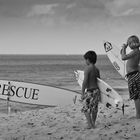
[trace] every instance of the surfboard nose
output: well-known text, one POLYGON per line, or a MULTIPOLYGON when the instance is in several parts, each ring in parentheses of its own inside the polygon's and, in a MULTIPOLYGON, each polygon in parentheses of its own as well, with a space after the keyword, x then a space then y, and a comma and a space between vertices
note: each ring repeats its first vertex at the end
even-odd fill
POLYGON ((79 76, 79 75, 77 71, 74 71, 74 72, 76 79, 77 81, 79 76))
POLYGON ((108 51, 112 50, 112 44, 109 42, 104 42, 104 48, 106 52, 110 52, 108 51))

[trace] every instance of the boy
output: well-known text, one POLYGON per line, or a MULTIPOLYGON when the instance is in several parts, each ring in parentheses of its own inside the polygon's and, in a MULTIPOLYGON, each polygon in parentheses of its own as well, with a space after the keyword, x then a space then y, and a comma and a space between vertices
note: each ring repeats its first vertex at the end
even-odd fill
POLYGON ((138 37, 133 35, 134 36, 130 36, 127 41, 127 44, 124 44, 122 47, 121 54, 122 60, 127 60, 126 66, 126 70, 127 74, 126 76, 128 79, 128 85, 130 97, 130 99, 133 99, 135 103, 136 113, 136 118, 139 119, 140 119, 140 74, 139 69, 140 53, 140 49, 139 51, 140 44, 139 39, 138 37), (126 49, 128 45, 130 47, 132 51, 128 54, 126 54, 126 49))
POLYGON ((95 65, 97 58, 97 56, 95 52, 93 51, 87 51, 89 52, 85 53, 84 58, 86 62, 87 66, 84 71, 84 80, 82 86, 82 94, 81 98, 83 102, 83 106, 82 111, 85 114, 87 121, 88 124, 87 129, 95 128, 95 123, 97 115, 98 109, 98 103, 100 100, 100 92, 97 83, 97 77, 100 77, 99 71, 96 67, 95 65))

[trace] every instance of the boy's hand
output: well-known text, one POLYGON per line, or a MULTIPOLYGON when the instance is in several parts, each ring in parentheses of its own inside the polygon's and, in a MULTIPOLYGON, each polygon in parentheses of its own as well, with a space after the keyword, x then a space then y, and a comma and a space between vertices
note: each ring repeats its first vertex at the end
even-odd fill
POLYGON ((122 48, 120 52, 120 54, 122 54, 124 49, 126 49, 128 45, 129 44, 124 44, 123 43, 122 48))
POLYGON ((126 49, 128 45, 129 44, 123 44, 122 47, 122 49, 126 49))

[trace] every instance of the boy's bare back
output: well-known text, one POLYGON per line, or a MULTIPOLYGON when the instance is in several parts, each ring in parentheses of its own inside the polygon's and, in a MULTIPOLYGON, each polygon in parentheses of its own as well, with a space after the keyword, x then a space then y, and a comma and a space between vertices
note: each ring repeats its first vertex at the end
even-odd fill
POLYGON ((98 88, 97 81, 97 77, 100 77, 99 71, 96 67, 95 65, 90 64, 90 66, 89 64, 85 70, 85 76, 86 76, 88 80, 87 81, 87 88, 90 89, 94 88, 98 88))
POLYGON ((94 88, 94 89, 98 88, 97 81, 97 77, 100 77, 99 71, 96 67, 95 65, 97 58, 97 56, 95 52, 93 51, 87 51, 89 52, 85 53, 84 58, 87 66, 86 67, 84 71, 84 78, 82 86, 82 95, 86 94, 85 93, 86 88, 87 89, 91 89, 94 88))

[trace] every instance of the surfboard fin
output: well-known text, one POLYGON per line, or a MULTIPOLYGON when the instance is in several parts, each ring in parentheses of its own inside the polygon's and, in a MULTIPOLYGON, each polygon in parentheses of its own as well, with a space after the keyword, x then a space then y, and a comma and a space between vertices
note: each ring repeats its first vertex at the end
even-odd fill
POLYGON ((124 107, 125 107, 123 103, 122 108, 122 112, 124 116, 124 107))
POLYGON ((75 96, 73 100, 74 104, 76 103, 77 96, 75 96))

